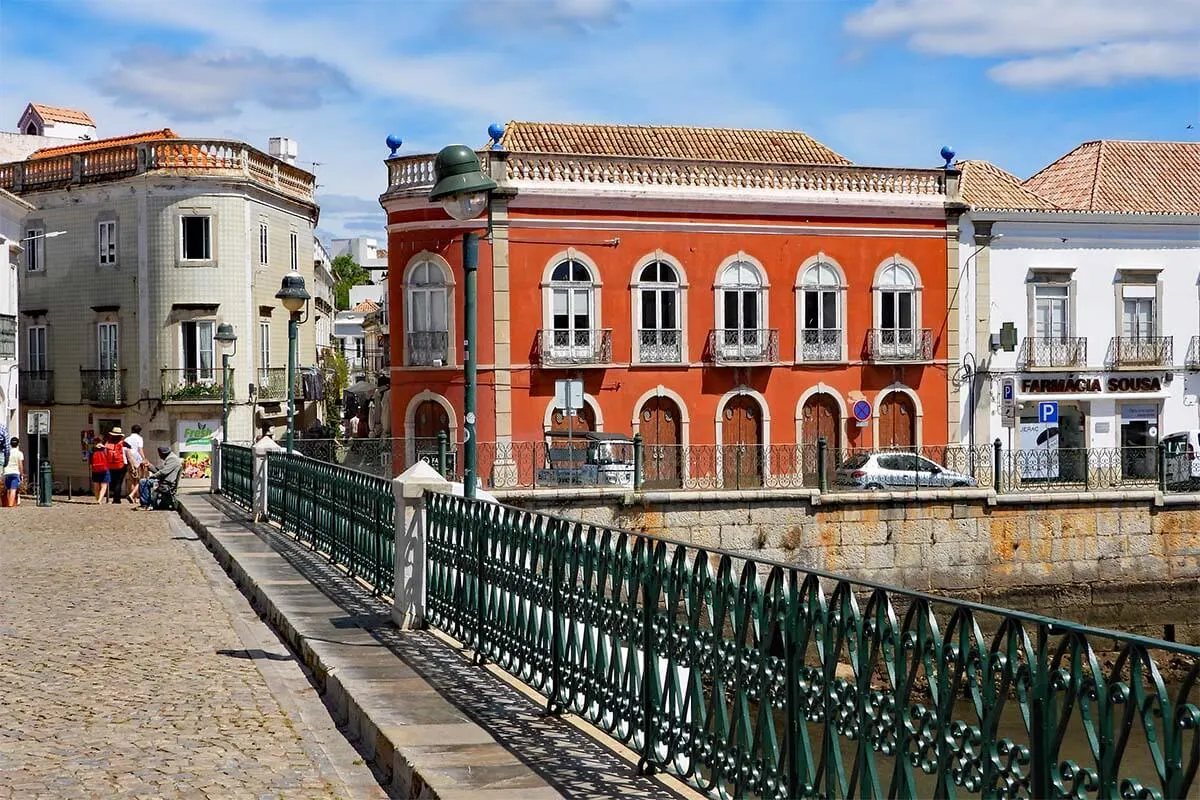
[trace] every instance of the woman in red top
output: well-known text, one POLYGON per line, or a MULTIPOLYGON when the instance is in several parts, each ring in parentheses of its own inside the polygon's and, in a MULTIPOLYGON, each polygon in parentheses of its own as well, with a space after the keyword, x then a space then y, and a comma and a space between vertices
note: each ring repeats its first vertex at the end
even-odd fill
POLYGON ((90 455, 90 461, 92 476, 92 484, 94 496, 98 504, 105 502, 110 480, 108 468, 108 454, 103 442, 98 441, 93 444, 93 449, 90 455))
POLYGON ((114 504, 120 504, 122 497, 126 497, 125 486, 124 487, 127 470, 123 431, 120 427, 114 427, 108 435, 108 441, 106 445, 110 483, 110 501, 114 504))

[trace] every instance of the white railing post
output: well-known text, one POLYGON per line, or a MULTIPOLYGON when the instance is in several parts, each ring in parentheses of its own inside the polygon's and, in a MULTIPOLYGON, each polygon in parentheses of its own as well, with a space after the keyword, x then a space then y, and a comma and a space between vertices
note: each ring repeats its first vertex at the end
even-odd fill
POLYGON ((285 449, 268 436, 263 436, 253 447, 253 499, 254 521, 268 519, 268 481, 267 458, 268 453, 282 453, 285 449))
POLYGON ((424 625, 426 605, 426 531, 425 492, 430 491, 448 491, 452 485, 426 463, 419 460, 415 465, 392 480, 395 503, 395 549, 393 622, 402 629, 418 629, 424 625))

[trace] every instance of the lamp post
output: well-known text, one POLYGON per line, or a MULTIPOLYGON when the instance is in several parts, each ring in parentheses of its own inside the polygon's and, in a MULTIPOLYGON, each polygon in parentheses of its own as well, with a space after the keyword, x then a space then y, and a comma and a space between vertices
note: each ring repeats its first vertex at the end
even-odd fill
MULTIPOLYGON (((460 220, 475 219, 488 208, 491 193, 498 185, 484 174, 476 152, 464 145, 449 145, 439 152, 434 163, 435 185, 429 195, 430 202, 440 202, 451 217, 460 220)), ((474 498, 476 494, 477 447, 475 430, 476 422, 477 361, 476 352, 476 312, 478 235, 469 231, 463 235, 464 315, 463 481, 465 498, 474 498)))
POLYGON ((231 356, 236 355, 236 346, 237 338, 232 325, 225 323, 219 323, 214 338, 222 350, 222 441, 226 442, 230 441, 228 422, 229 417, 230 385, 229 365, 231 356))
POLYGON ((280 289, 275 296, 289 313, 288 332, 289 347, 288 354, 287 385, 287 419, 286 450, 290 455, 293 451, 295 420, 295 376, 297 369, 297 355, 298 325, 307 319, 307 305, 311 297, 306 290, 303 275, 294 270, 284 275, 280 289), (302 320, 301 315, 302 309, 306 312, 302 320))

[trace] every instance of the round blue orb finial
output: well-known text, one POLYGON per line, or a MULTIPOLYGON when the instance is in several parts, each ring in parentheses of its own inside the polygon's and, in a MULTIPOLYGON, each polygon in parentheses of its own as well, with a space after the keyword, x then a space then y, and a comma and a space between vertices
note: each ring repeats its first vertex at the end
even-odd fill
POLYGON ((398 149, 402 146, 403 142, 402 138, 395 134, 389 134, 386 139, 386 146, 390 148, 389 158, 396 157, 398 149))
POLYGON ((493 150, 498 150, 502 149, 500 141, 505 131, 505 127, 502 123, 494 122, 488 126, 488 134, 491 140, 493 150))
POLYGON ((940 154, 945 162, 944 168, 948 168, 951 166, 956 154, 954 149, 948 145, 944 145, 940 150, 940 154))

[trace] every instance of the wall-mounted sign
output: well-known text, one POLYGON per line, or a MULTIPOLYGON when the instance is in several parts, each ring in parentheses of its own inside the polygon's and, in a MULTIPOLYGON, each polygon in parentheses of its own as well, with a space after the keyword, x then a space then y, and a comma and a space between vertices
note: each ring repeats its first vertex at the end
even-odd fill
POLYGON ((1160 377, 1109 377, 1105 379, 1098 377, 1072 377, 1062 378, 1021 379, 1021 394, 1108 393, 1140 393, 1159 392, 1163 389, 1160 377))

